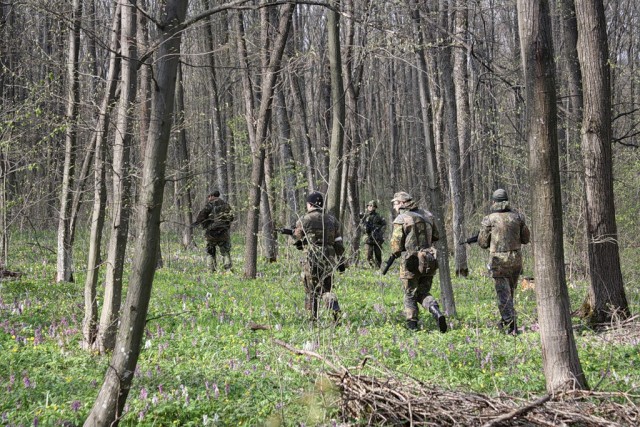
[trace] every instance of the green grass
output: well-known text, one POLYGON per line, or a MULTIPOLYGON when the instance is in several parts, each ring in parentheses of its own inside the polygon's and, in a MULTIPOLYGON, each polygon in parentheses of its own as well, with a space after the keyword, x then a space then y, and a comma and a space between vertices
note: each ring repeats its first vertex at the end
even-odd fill
MULTIPOLYGON (((299 274, 299 252, 283 246, 279 264, 259 264, 260 278, 250 281, 241 279, 243 249, 236 243, 233 249, 235 274, 208 274, 203 249, 183 250, 165 237, 162 244, 165 267, 156 273, 143 348, 121 425, 247 425, 329 425, 340 418, 336 390, 327 386, 323 373, 328 369, 320 361, 295 355, 272 342, 278 338, 298 348, 311 349, 344 366, 356 366, 367 356, 388 367, 430 383, 462 391, 473 391, 493 395, 501 393, 525 397, 544 393, 539 334, 533 330, 537 324, 534 291, 518 291, 516 305, 521 323, 528 331, 516 338, 501 335, 495 327, 498 316, 492 283, 484 274, 485 253, 475 246, 470 250, 471 277, 453 279, 458 317, 450 319, 451 329, 447 334, 437 333, 434 322, 425 312, 421 312, 421 332, 411 333, 403 328, 401 287, 395 271, 386 276, 356 266, 337 276, 336 289, 345 317, 340 326, 333 326, 326 312, 315 327, 306 320, 299 274), (253 331, 246 327, 249 322, 272 326, 270 330, 253 331)), ((14 263, 9 268, 25 273, 20 279, 0 282, 0 424, 7 425, 59 425, 66 421, 80 425, 90 411, 110 358, 80 350, 83 309, 84 258, 81 241, 76 256, 76 283, 55 284, 55 255, 41 245, 45 242, 53 247, 53 235, 40 235, 40 247, 23 237, 12 245, 14 263)), ((610 343, 587 329, 575 334, 581 361, 590 385, 606 391, 636 391, 640 385, 640 354, 637 345, 610 343)), ((626 266, 627 295, 636 314, 640 308, 635 270, 626 266)), ((586 292, 586 283, 569 283, 572 307, 578 307, 586 292)), ((638 260, 637 250, 623 250, 623 260, 638 260)), ((437 279, 432 293, 439 298, 437 279)))

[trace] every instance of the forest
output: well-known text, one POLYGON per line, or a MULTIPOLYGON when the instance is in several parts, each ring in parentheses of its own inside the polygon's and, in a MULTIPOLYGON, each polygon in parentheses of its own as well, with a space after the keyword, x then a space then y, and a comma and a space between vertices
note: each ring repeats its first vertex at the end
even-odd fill
POLYGON ((0 4, 0 348, 0 422, 4 425, 501 425, 637 425, 640 421, 639 225, 640 130, 640 6, 634 0, 117 0, 3 0, 0 4), (389 239, 395 214, 390 200, 402 190, 433 215, 439 266, 432 290, 447 318, 448 332, 441 335, 425 310, 416 333, 404 329, 401 285, 396 265, 385 275, 367 264, 363 249, 366 236, 360 220, 372 200, 387 223, 383 257, 390 255, 389 239), (324 195, 324 210, 338 218, 346 248, 346 271, 333 274, 344 317, 335 325, 323 311, 316 325, 306 319, 299 252, 281 232, 305 215, 305 199, 314 190, 324 195), (479 230, 495 189, 504 188, 531 230, 531 244, 523 246, 524 270, 514 298, 522 335, 506 336, 497 327, 496 291, 486 266, 489 253, 466 241, 479 230), (209 271, 202 230, 192 225, 214 189, 233 207, 230 272, 209 271))

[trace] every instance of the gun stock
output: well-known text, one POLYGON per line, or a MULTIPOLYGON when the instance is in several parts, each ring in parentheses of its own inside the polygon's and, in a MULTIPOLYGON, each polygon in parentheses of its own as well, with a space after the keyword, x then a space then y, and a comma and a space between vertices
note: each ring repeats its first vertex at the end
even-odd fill
POLYGON ((392 254, 388 259, 382 271, 382 275, 386 275, 391 266, 394 262, 397 257, 396 256, 392 254))
POLYGON ((285 235, 293 236, 293 231, 295 230, 288 228, 281 228, 277 230, 282 234, 285 235))
POLYGON ((477 243, 478 241, 479 232, 476 233, 464 241, 460 243, 460 245, 469 244, 477 243))

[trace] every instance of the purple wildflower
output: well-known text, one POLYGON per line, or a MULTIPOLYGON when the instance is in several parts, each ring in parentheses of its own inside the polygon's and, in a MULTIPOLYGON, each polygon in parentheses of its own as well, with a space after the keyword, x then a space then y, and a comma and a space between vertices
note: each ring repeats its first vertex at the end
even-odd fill
POLYGON ((71 402, 71 410, 75 412, 76 412, 80 409, 81 405, 81 403, 79 400, 75 400, 71 402))
POLYGON ((215 400, 219 398, 219 389, 217 383, 214 383, 213 386, 215 400))
MULTIPOLYGON (((32 386, 32 385, 27 373, 25 371, 23 378, 23 383, 25 388, 31 388, 32 386)), ((35 388, 35 386, 32 387, 35 388)))

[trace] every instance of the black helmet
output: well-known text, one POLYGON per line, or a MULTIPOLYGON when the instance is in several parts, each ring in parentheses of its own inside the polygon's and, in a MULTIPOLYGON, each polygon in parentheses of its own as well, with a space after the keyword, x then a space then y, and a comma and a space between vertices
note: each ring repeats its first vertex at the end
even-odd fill
POLYGON ((306 200, 306 202, 316 207, 323 207, 323 203, 324 199, 323 195, 319 192, 316 191, 309 194, 306 200))

